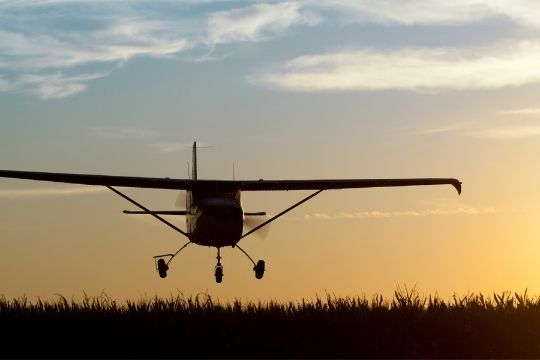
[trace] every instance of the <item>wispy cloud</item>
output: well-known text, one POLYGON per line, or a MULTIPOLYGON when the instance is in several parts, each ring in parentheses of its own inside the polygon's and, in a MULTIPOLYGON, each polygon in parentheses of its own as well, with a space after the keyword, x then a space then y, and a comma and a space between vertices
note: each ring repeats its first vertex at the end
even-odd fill
MULTIPOLYGON (((126 127, 118 127, 96 126, 89 129, 94 132, 97 137, 106 139, 123 140, 135 140, 147 148, 152 150, 157 153, 164 154, 185 151, 191 149, 192 143, 176 141, 168 141, 166 135, 155 130, 146 128, 126 127)), ((198 148, 209 147, 209 145, 199 142, 198 143, 198 148)))
POLYGON ((160 136, 159 132, 155 130, 143 128, 125 127, 115 127, 100 126, 96 127, 91 127, 90 129, 95 132, 97 136, 104 138, 125 139, 140 139, 145 140, 154 139, 160 136))
POLYGON ((189 147, 189 145, 187 144, 175 142, 165 141, 158 141, 156 142, 148 143, 147 146, 148 147, 159 153, 172 153, 182 151, 186 151, 189 147))
MULTIPOLYGON (((107 75, 106 73, 83 74, 71 76, 67 76, 60 72, 58 73, 42 75, 34 74, 25 74, 21 76, 14 82, 5 82, 4 86, 6 90, 34 95, 43 100, 56 99, 62 98, 77 94, 83 91, 87 88, 87 82, 93 80, 98 79, 107 75)), ((0 84, 0 91, 3 85, 0 84)))
POLYGON ((519 117, 535 118, 539 118, 540 116, 540 108, 519 108, 521 109, 504 110, 499 112, 500 115, 507 115, 519 117))
POLYGON ((9 77, 3 77, 0 86, 0 91, 12 91, 39 96, 42 100, 57 99, 80 93, 87 88, 88 81, 103 77, 125 62, 137 56, 170 57, 191 49, 207 49, 221 43, 226 43, 265 40, 285 32, 291 26, 303 24, 316 24, 318 18, 295 2, 260 4, 238 7, 231 2, 230 11, 208 12, 209 6, 200 13, 201 2, 189 1, 176 2, 163 0, 147 3, 140 1, 119 2, 102 0, 98 4, 76 1, 42 1, 0 1, 0 71, 9 73, 9 77), (108 72, 96 73, 87 71, 88 66, 109 68, 108 72))
POLYGON ((320 213, 308 214, 304 216, 304 220, 324 220, 347 219, 355 219, 357 220, 375 218, 417 217, 436 216, 463 215, 470 215, 493 214, 499 211, 495 208, 491 207, 485 208, 463 207, 457 207, 459 208, 447 209, 448 208, 440 209, 406 210, 402 211, 382 211, 376 210, 353 212, 341 212, 333 214, 320 213))
POLYGON ((0 76, 0 91, 7 91, 9 88, 9 82, 0 76))
POLYGON ((208 18, 208 34, 207 41, 212 44, 251 41, 259 41, 281 34, 294 25, 314 25, 321 21, 319 17, 308 11, 301 11, 301 7, 300 3, 292 2, 284 2, 275 4, 258 4, 243 8, 214 13, 208 18))
MULTIPOLYGON (((37 96, 43 100, 63 98, 84 92, 91 81, 105 76, 122 64, 138 56, 178 58, 177 53, 198 62, 224 58, 223 53, 213 53, 217 46, 241 42, 259 42, 285 35, 295 26, 311 27, 327 21, 335 21, 337 26, 353 22, 370 23, 376 26, 392 24, 411 26, 423 25, 454 26, 481 21, 490 18, 503 18, 519 26, 540 30, 540 3, 532 0, 458 0, 454 1, 432 0, 316 0, 257 3, 230 1, 158 0, 150 3, 138 0, 84 2, 72 0, 33 0, 29 1, 0 1, 0 91, 10 91, 37 96)), ((538 81, 537 61, 540 50, 537 42, 522 42, 517 45, 478 49, 426 48, 404 48, 385 51, 368 49, 313 54, 296 58, 274 71, 250 78, 254 82, 292 91, 364 91, 394 89, 410 89, 418 91, 436 91, 448 89, 483 89, 522 85, 538 81)))
POLYGON ((508 140, 523 139, 540 136, 540 125, 528 124, 521 125, 515 125, 499 126, 469 131, 464 134, 475 137, 484 138, 494 139, 499 140, 508 140))
POLYGON ((414 132, 415 135, 430 135, 449 134, 455 136, 473 137, 481 139, 502 140, 513 140, 526 139, 540 136, 540 124, 523 124, 517 123, 507 124, 493 123, 477 123, 463 124, 452 126, 422 130, 414 132))
POLYGON ((185 39, 164 39, 154 33, 162 29, 160 24, 136 19, 117 19, 114 23, 107 25, 105 29, 100 29, 85 33, 81 32, 67 35, 54 33, 41 35, 0 31, 0 49, 3 54, 4 63, 8 63, 11 69, 26 71, 33 71, 52 68, 66 68, 93 63, 114 62, 125 61, 139 55, 162 56, 178 52, 186 49, 187 43, 185 39))
POLYGON ((350 22, 372 22, 386 24, 454 26, 475 22, 490 18, 505 18, 520 26, 536 28, 540 27, 540 3, 533 0, 456 0, 452 1, 438 0, 366 0, 362 1, 352 0, 328 0, 322 1, 314 0, 310 3, 316 7, 331 8, 339 12, 350 22))
POLYGON ((266 73, 250 78, 252 82, 290 91, 315 92, 326 91, 412 90, 417 91, 432 91, 474 89, 494 89, 540 82, 540 69, 537 65, 540 60, 540 42, 522 42, 517 44, 507 44, 480 49, 438 48, 407 48, 385 51, 373 49, 301 56, 286 63, 278 71, 266 73))
MULTIPOLYGON (((465 125, 461 124, 455 124, 451 125, 434 128, 424 129, 413 132, 413 135, 425 135, 442 134, 456 132, 463 129, 465 125)), ((406 134, 410 136, 410 133, 406 134)))
POLYGON ((520 108, 516 109, 495 111, 494 116, 483 121, 477 121, 461 122, 446 126, 418 130, 411 133, 407 133, 407 135, 431 135, 448 134, 458 136, 470 137, 495 140, 513 140, 526 139, 540 136, 540 124, 537 119, 540 119, 540 108, 520 108))
POLYGON ((20 198, 41 197, 64 196, 83 195, 96 193, 106 191, 107 189, 103 187, 87 186, 78 186, 74 187, 50 188, 7 189, 0 189, 0 198, 20 198))
POLYGON ((80 93, 87 88, 89 81, 105 77, 121 64, 137 56, 148 56, 159 57, 168 56, 187 50, 190 45, 180 29, 185 28, 181 20, 173 22, 156 15, 149 10, 152 6, 145 7, 139 6, 137 2, 121 2, 102 1, 98 4, 73 1, 39 1, 17 2, 5 1, 0 3, 0 68, 5 74, 0 90, 36 95, 43 100, 63 98, 80 93), (109 68, 105 71, 88 71, 88 66, 109 68))

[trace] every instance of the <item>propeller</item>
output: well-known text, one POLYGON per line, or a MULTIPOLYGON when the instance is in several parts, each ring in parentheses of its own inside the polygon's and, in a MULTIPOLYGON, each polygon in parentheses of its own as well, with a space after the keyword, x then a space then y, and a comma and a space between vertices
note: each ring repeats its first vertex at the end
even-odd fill
MULTIPOLYGON (((245 233, 260 225, 269 219, 268 218, 267 216, 247 216, 245 218, 244 225, 247 229, 248 230, 243 232, 245 233)), ((253 233, 253 235, 255 235, 259 237, 260 238, 265 239, 267 236, 270 230, 270 224, 269 224, 265 226, 264 226, 253 233)))
POLYGON ((176 208, 185 209, 186 201, 186 191, 180 191, 177 197, 175 202, 175 206, 176 208))

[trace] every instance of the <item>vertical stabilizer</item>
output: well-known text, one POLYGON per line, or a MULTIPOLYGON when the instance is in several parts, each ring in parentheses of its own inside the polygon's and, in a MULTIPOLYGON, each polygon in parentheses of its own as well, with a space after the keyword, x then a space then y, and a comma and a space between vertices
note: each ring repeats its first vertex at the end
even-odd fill
POLYGON ((193 143, 192 156, 192 180, 196 180, 197 178, 197 163, 196 142, 193 143))

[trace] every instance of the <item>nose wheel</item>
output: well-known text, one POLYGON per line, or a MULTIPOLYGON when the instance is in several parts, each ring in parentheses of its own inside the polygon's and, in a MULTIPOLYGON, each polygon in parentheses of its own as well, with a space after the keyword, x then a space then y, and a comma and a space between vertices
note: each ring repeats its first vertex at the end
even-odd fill
POLYGON ((216 283, 221 283, 223 278, 223 267, 220 261, 221 259, 220 253, 220 249, 218 246, 218 251, 216 259, 217 259, 217 266, 216 264, 214 275, 215 275, 216 283))
POLYGON ((215 268, 215 275, 216 283, 221 283, 223 278, 223 266, 219 263, 218 263, 215 268))

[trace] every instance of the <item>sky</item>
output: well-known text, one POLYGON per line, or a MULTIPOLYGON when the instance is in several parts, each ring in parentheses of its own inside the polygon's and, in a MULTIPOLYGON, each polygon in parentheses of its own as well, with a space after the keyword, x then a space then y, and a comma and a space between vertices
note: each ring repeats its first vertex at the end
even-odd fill
MULTIPOLYGON (((154 219, 121 213, 132 206, 104 188, 0 178, 0 295, 53 299, 59 294, 69 297, 108 295, 119 300, 157 296, 209 294, 217 300, 295 300, 320 296, 391 296, 397 286, 417 287, 421 292, 445 297, 481 292, 486 294, 508 290, 540 295, 540 268, 536 257, 540 252, 540 169, 537 165, 540 147, 540 3, 532 0, 422 0, 190 1, 151 1, 0 0, 0 169, 137 176, 187 178, 192 141, 208 147, 199 150, 199 178, 233 179, 254 179, 457 177, 464 184, 461 197, 449 186, 326 191, 272 224, 266 239, 251 235, 239 243, 254 259, 265 259, 268 268, 263 281, 255 280, 250 261, 237 249, 223 249, 224 283, 214 283, 215 249, 190 245, 173 261, 167 279, 159 279, 152 256, 176 251, 186 240, 154 219)), ((276 214, 310 192, 242 193, 243 210, 276 214)), ((125 189, 126 193, 152 209, 174 209, 178 191, 125 189)), ((170 219, 185 228, 185 220, 181 217, 170 219)))

